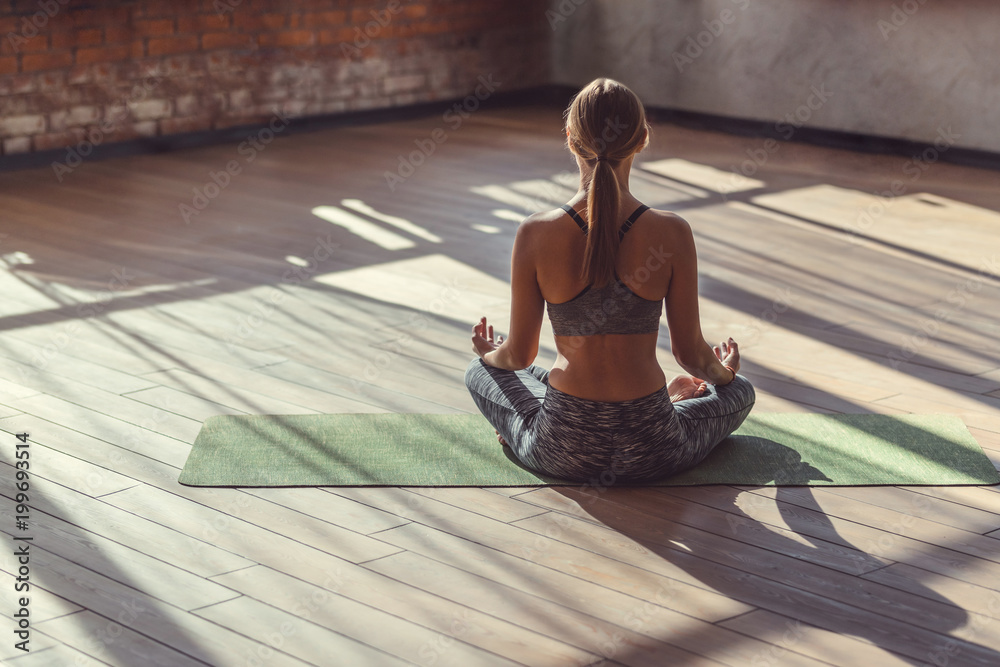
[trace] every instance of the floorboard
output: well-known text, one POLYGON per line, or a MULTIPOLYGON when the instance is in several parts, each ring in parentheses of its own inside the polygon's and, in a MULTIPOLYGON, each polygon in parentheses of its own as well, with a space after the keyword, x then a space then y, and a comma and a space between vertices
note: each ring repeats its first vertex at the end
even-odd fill
MULTIPOLYGON (((528 214, 564 204, 579 182, 559 134, 561 109, 527 106, 478 111, 410 178, 390 192, 381 174, 396 167, 400 150, 435 127, 434 117, 281 136, 187 225, 177 208, 234 149, 228 145, 88 162, 60 185, 47 169, 0 172, 0 441, 0 515, 12 526, 15 502, 14 434, 29 433, 31 466, 31 551, 32 652, 0 645, 0 661, 12 665, 328 665, 332 654, 353 665, 1000 665, 1000 487, 753 488, 735 486, 584 491, 570 488, 201 488, 180 486, 176 480, 205 418, 221 414, 404 412, 478 413, 461 379, 472 352, 470 326, 484 314, 503 332, 510 317, 510 250, 518 225, 528 214)), ((733 169, 761 140, 656 123, 652 143, 633 168, 631 191, 649 205, 676 211, 691 223, 698 249, 702 327, 709 342, 734 336, 744 351, 743 372, 757 387, 757 412, 958 414, 994 464, 1000 467, 1000 328, 993 305, 1000 302, 994 247, 1000 212, 995 172, 938 163, 874 225, 860 231, 852 223, 906 159, 791 143, 758 170, 756 189, 727 193, 733 169)), ((668 376, 678 373, 663 316, 657 357, 668 376)), ((535 363, 550 368, 557 355, 546 318, 535 363)), ((0 581, 12 588, 18 565, 11 549, 3 549, 0 581)))

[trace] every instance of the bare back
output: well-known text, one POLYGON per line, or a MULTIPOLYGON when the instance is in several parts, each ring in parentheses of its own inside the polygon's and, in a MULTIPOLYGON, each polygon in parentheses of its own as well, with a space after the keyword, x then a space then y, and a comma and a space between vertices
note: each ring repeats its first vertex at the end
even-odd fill
MULTIPOLYGON (((586 399, 604 401, 622 401, 650 394, 665 386, 666 378, 656 358, 658 332, 638 334, 606 334, 586 336, 554 336, 558 356, 550 372, 549 383, 558 390, 586 399)), ((616 263, 617 273, 628 288, 643 299, 663 302, 670 286, 678 218, 672 214, 647 209, 636 221, 620 243, 616 263)), ((587 286, 587 280, 580 278, 587 239, 575 222, 562 210, 535 217, 541 223, 535 238, 536 275, 540 291, 546 302, 561 303, 571 300, 587 286)), ((623 199, 617 227, 639 204, 633 197, 623 199)))

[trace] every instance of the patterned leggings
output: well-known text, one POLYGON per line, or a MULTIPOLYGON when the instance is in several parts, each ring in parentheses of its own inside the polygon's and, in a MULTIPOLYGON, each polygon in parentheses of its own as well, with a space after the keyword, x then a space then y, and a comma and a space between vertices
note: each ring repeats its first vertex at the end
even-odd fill
POLYGON ((706 395, 672 404, 666 386, 649 395, 620 402, 593 401, 566 394, 548 384, 549 371, 534 365, 520 371, 507 371, 490 366, 477 357, 466 368, 465 383, 480 411, 509 444, 516 457, 527 467, 543 474, 569 481, 599 481, 603 487, 622 482, 637 482, 661 479, 694 466, 744 421, 754 404, 755 392, 749 381, 738 375, 729 385, 709 385, 706 395))

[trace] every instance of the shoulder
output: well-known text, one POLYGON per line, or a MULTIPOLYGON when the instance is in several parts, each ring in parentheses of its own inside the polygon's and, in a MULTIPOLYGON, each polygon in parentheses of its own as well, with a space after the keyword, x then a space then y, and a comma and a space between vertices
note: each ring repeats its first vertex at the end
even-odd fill
POLYGON ((668 211, 650 208, 646 211, 645 215, 650 217, 652 222, 665 231, 679 233, 690 232, 690 226, 686 220, 676 213, 668 211))
POLYGON ((538 240, 543 235, 553 229, 555 223, 563 218, 567 214, 561 209, 553 209, 553 210, 535 213, 528 216, 519 224, 517 231, 517 236, 523 238, 531 237, 538 240))
POLYGON ((667 262, 677 268, 697 265, 697 252, 691 227, 687 220, 673 212, 654 209, 649 209, 646 213, 644 222, 648 222, 645 240, 651 248, 658 248, 663 257, 670 257, 667 262))
POLYGON ((537 229, 538 228, 546 226, 546 223, 550 223, 561 220, 567 215, 563 209, 559 208, 535 213, 530 215, 522 221, 521 226, 529 225, 537 229))
POLYGON ((693 243, 693 233, 689 222, 679 215, 673 212, 650 208, 645 214, 653 229, 666 240, 676 244, 686 244, 693 243))
POLYGON ((694 234, 691 230, 691 224, 686 220, 672 211, 662 211, 658 209, 652 208, 645 212, 650 218, 651 225, 656 231, 656 235, 675 248, 682 248, 694 245, 694 234))
POLYGON ((529 216, 521 221, 516 230, 513 245, 513 254, 516 262, 533 261, 538 253, 539 245, 544 245, 544 234, 546 222, 544 215, 536 213, 529 216))

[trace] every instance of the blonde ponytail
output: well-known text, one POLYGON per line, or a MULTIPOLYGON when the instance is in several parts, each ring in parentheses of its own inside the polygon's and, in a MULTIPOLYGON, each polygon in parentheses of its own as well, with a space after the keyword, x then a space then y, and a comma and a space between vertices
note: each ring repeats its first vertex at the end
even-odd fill
POLYGON ((596 287, 603 287, 614 279, 617 251, 619 244, 618 229, 614 223, 618 216, 620 201, 620 191, 619 182, 614 170, 607 159, 599 159, 592 173, 587 196, 587 220, 591 221, 587 239, 582 275, 588 282, 596 287))
POLYGON ((624 85, 611 79, 601 78, 590 83, 575 96, 566 113, 566 126, 569 147, 572 152, 594 166, 587 188, 587 211, 588 233, 582 275, 591 284, 601 288, 613 280, 619 243, 618 231, 623 221, 618 219, 621 200, 621 187, 614 169, 621 162, 643 149, 648 143, 648 125, 642 104, 634 93, 624 85))

